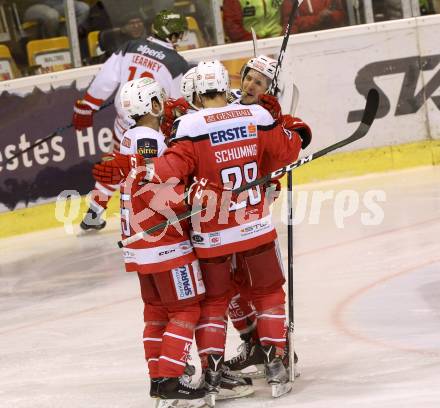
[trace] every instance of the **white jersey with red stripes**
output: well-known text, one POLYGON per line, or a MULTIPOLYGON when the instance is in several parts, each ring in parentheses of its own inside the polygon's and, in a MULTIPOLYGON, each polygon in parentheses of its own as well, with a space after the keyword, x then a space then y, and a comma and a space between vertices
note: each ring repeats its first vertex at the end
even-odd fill
POLYGON ((115 104, 117 115, 114 125, 116 148, 124 132, 134 124, 132 120, 126 117, 123 113, 119 103, 119 90, 127 81, 143 77, 151 77, 163 87, 168 97, 180 98, 180 82, 183 75, 189 69, 189 65, 184 58, 175 51, 172 44, 152 37, 146 39, 130 41, 113 54, 103 65, 88 89, 83 101, 90 105, 93 109, 97 109, 118 89, 115 99, 115 104))

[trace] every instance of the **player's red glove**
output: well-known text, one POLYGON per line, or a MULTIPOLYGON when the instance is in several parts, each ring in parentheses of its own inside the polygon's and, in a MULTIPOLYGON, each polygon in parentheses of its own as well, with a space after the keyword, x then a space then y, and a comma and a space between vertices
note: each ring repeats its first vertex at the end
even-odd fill
POLYGON ((110 154, 104 155, 100 163, 95 164, 92 171, 93 176, 95 180, 101 183, 113 185, 119 184, 122 180, 126 178, 129 173, 131 169, 130 164, 130 156, 120 154, 115 152, 110 154))
POLYGON ((267 110, 268 110, 271 115, 273 119, 277 120, 281 119, 282 114, 282 110, 278 100, 276 97, 268 94, 261 94, 258 98, 259 104, 267 110))
POLYGON ((284 128, 291 131, 298 133, 302 141, 302 149, 304 149, 311 143, 312 137, 312 132, 309 126, 305 123, 299 118, 288 115, 282 115, 282 123, 284 128))
POLYGON ((77 100, 74 106, 73 112, 72 124, 76 130, 81 130, 93 126, 93 115, 94 111, 89 105, 85 103, 81 100, 77 100))
POLYGON ((165 137, 170 137, 173 124, 174 120, 179 117, 185 114, 190 107, 189 103, 182 97, 178 99, 169 99, 165 101, 164 106, 164 112, 160 127, 165 137))

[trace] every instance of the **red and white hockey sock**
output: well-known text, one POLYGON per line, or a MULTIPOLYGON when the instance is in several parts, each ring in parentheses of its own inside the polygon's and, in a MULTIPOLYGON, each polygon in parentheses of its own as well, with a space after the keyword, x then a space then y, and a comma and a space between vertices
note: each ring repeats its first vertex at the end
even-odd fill
POLYGON ((180 311, 173 311, 168 313, 169 322, 163 334, 161 353, 159 359, 159 370, 158 372, 160 377, 180 377, 184 372, 185 366, 189 356, 191 347, 193 341, 194 329, 197 322, 200 316, 200 308, 198 304, 196 305, 187 306, 180 311))
POLYGON ((276 356, 283 356, 286 343, 286 330, 285 297, 282 287, 271 293, 255 295, 253 299, 254 306, 257 310, 257 328, 260 340, 261 346, 273 345, 276 347, 276 356))
POLYGON ((144 315, 145 325, 143 335, 143 342, 145 354, 145 358, 148 364, 149 374, 151 378, 155 378, 160 377, 159 372, 159 359, 161 354, 161 350, 164 332, 168 323, 168 313, 166 308, 162 306, 158 306, 146 305, 144 308, 144 315))
POLYGON ((195 335, 199 354, 201 361, 202 369, 206 368, 208 364, 207 359, 207 354, 224 354, 226 335, 226 326, 224 318, 229 301, 228 295, 227 296, 211 299, 206 299, 201 302, 201 315, 195 330, 195 335))
POLYGON ((239 293, 232 297, 229 307, 228 311, 229 317, 234 327, 241 335, 250 333, 255 331, 256 325, 256 313, 251 303, 244 299, 239 293))
POLYGON ((115 192, 119 187, 119 185, 115 185, 103 184, 96 181, 94 190, 90 194, 90 204, 93 209, 99 214, 103 212, 107 207, 109 201, 115 192))

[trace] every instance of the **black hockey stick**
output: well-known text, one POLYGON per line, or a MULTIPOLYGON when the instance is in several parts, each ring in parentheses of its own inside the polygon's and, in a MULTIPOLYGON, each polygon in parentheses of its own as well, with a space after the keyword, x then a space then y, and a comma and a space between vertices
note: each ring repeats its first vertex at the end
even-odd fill
MULTIPOLYGON (((283 175, 289 171, 308 163, 344 146, 359 140, 367 134, 376 115, 379 103, 379 94, 376 89, 372 89, 368 92, 366 104, 362 119, 360 124, 353 134, 347 138, 342 140, 319 151, 303 158, 277 170, 265 176, 231 191, 236 194, 249 189, 257 185, 265 183, 274 178, 283 175)), ((135 234, 125 239, 118 242, 118 246, 122 248, 129 244, 137 241, 153 233, 161 230, 180 221, 191 217, 205 210, 205 207, 200 206, 196 206, 191 209, 144 231, 135 234)))
POLYGON ((275 95, 278 89, 278 79, 281 69, 282 62, 286 51, 287 45, 289 39, 291 28, 292 28, 296 13, 299 6, 299 0, 293 0, 292 8, 283 36, 283 40, 278 58, 274 76, 267 92, 267 93, 271 95, 275 95))
MULTIPOLYGON (((29 151, 42 144, 56 136, 73 127, 73 124, 70 124, 63 127, 58 128, 47 136, 23 150, 21 150, 14 155, 9 158, 5 161, 6 164, 12 161, 18 157, 29 151)), ((99 112, 104 109, 112 105, 113 105, 114 101, 112 100, 102 106, 97 112, 99 112)))

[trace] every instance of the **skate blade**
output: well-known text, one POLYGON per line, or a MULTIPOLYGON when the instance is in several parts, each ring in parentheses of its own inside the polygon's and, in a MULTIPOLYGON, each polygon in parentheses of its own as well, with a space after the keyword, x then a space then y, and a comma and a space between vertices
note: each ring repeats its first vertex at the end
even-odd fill
POLYGON ((78 237, 96 236, 100 231, 95 229, 84 230, 80 228, 76 235, 78 237))
POLYGON ((205 401, 208 407, 212 407, 211 408, 215 406, 216 399, 217 393, 207 393, 205 397, 205 401))
POLYGON ((254 389, 251 385, 244 385, 242 386, 237 386, 232 389, 233 390, 219 388, 221 389, 220 390, 216 397, 216 400, 221 400, 234 399, 246 397, 250 395, 254 394, 255 390, 254 389))
POLYGON ((282 396, 288 393, 292 390, 292 385, 294 385, 290 382, 286 382, 288 383, 278 384, 273 384, 271 385, 272 391, 272 396, 273 398, 277 398, 282 396))
POLYGON ((251 366, 249 367, 255 367, 255 370, 249 371, 242 371, 244 370, 238 371, 231 371, 233 374, 241 378, 246 377, 253 379, 258 379, 265 378, 264 364, 251 366))
POLYGON ((156 399, 155 406, 155 408, 199 408, 208 407, 205 400, 204 399, 188 400, 183 400, 173 399, 175 400, 156 399))

